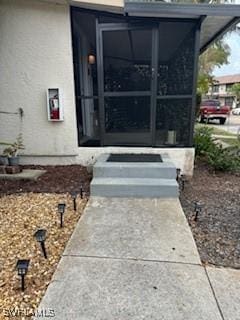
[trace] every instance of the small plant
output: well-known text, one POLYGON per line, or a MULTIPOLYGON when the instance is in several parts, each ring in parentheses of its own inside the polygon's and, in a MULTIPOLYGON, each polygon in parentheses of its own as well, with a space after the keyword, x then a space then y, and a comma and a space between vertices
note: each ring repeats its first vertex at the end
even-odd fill
POLYGON ((11 143, 7 143, 7 142, 0 141, 0 145, 11 145, 11 143))
POLYGON ((211 149, 215 147, 214 139, 212 137, 213 129, 206 126, 202 126, 198 128, 196 128, 194 136, 194 143, 196 156, 205 156, 209 151, 210 153, 211 149))
POLYGON ((233 159, 234 163, 234 170, 239 171, 240 171, 240 142, 239 140, 235 146, 231 146, 227 148, 228 153, 231 158, 233 159))
POLYGON ((20 150, 24 149, 23 138, 22 139, 22 134, 19 134, 19 135, 16 140, 16 141, 11 144, 9 144, 10 146, 5 149, 4 148, 3 154, 9 158, 16 157, 18 156, 19 150, 20 150))
POLYGON ((223 148, 222 145, 217 144, 212 148, 210 152, 208 152, 207 157, 208 162, 215 171, 233 171, 237 170, 238 164, 237 157, 231 154, 230 149, 226 148, 223 148))
POLYGON ((221 144, 216 143, 212 137, 213 129, 206 126, 203 126, 196 129, 194 139, 195 150, 196 156, 200 157, 206 160, 209 165, 216 171, 231 171, 233 172, 240 171, 240 141, 234 146, 226 148, 223 148, 221 144))

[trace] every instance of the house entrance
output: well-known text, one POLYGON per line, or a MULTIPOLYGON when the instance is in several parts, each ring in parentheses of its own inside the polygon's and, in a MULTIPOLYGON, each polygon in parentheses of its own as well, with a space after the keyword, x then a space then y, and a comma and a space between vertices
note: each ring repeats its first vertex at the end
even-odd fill
POLYGON ((196 102, 196 87, 197 53, 199 22, 193 19, 184 19, 162 18, 157 19, 133 17, 72 8, 73 57, 74 65, 77 120, 79 145, 88 147, 103 146, 121 146, 184 147, 191 147, 193 142, 193 130, 196 102))
POLYGON ((98 51, 100 58, 98 62, 99 87, 100 99, 100 117, 102 125, 102 140, 104 145, 152 145, 154 123, 153 122, 156 99, 154 94, 155 68, 154 54, 156 51, 155 37, 156 31, 152 26, 132 26, 129 24, 120 23, 122 24, 99 24, 99 36, 98 51))

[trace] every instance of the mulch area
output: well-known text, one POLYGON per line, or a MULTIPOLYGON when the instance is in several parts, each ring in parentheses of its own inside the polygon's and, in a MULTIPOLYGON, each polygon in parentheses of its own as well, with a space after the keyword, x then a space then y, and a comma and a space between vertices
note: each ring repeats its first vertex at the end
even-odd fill
POLYGON ((31 166, 31 168, 42 168, 48 171, 36 181, 6 181, 0 180, 0 292, 0 319, 8 319, 13 316, 17 319, 30 319, 30 316, 34 314, 45 292, 60 259, 66 245, 84 209, 88 199, 89 187, 91 176, 84 167, 78 166, 47 166, 42 167, 38 166, 31 166), (26 276, 26 288, 23 293, 20 288, 20 278, 17 274, 16 267, 16 263, 18 259, 30 259, 29 271, 26 276), (47 230, 47 237, 45 242, 48 258, 44 258, 40 245, 33 236, 37 230, 42 228, 47 230), (63 228, 60 228, 60 216, 57 209, 58 203, 66 203, 66 209, 64 215, 64 223, 63 228), (73 191, 80 192, 81 185, 83 188, 83 199, 78 193, 77 200, 77 210, 74 211, 73 200, 69 192, 73 191))
POLYGON ((198 162, 195 164, 194 176, 192 180, 186 183, 185 188, 181 195, 180 199, 185 213, 192 230, 200 255, 201 259, 204 264, 210 264, 227 267, 240 268, 240 176, 227 173, 212 173, 204 163, 198 162), (200 201, 204 205, 203 210, 196 223, 194 220, 194 201, 200 201))
POLYGON ((23 166, 23 169, 42 169, 48 171, 43 175, 36 181, 21 180, 21 181, 0 180, 0 194, 6 194, 26 192, 43 193, 43 192, 50 193, 65 193, 74 191, 79 192, 81 187, 87 196, 89 193, 89 187, 90 181, 92 177, 85 167, 78 165, 72 165, 70 166, 23 166))

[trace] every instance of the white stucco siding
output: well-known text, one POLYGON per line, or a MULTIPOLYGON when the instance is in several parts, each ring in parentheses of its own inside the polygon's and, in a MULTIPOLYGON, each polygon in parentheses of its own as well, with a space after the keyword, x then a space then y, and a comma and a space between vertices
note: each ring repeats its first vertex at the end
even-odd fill
POLYGON ((76 158, 76 162, 85 166, 92 166, 96 162, 98 157, 102 154, 109 153, 134 153, 139 154, 143 153, 152 154, 167 154, 170 158, 173 163, 176 167, 181 169, 182 173, 190 177, 193 175, 194 164, 195 148, 152 148, 144 147, 140 148, 118 147, 100 147, 96 148, 92 147, 86 148, 80 147, 78 157, 76 158))
POLYGON ((143 153, 154 154, 167 154, 170 158, 174 165, 182 170, 182 173, 190 177, 193 175, 194 163, 194 158, 195 152, 194 148, 158 148, 140 147, 136 148, 122 147, 78 147, 78 156, 74 158, 72 157, 31 157, 27 156, 25 157, 21 157, 22 164, 33 164, 52 165, 56 165, 60 164, 65 165, 74 164, 78 164, 89 167, 92 167, 95 163, 100 155, 108 153, 135 153, 139 154, 143 153))
MULTIPOLYGON (((25 147, 24 153, 30 155, 72 155, 77 153, 77 134, 75 108, 71 34, 69 5, 53 4, 31 0, 0 0, 0 111, 16 112, 19 107, 23 108, 24 114, 22 121, 22 130, 25 147), (64 122, 49 122, 47 118, 46 95, 46 89, 58 86, 62 90, 64 113, 64 122)), ((20 122, 19 115, 8 115, 0 113, 0 141, 13 141, 19 133, 20 122)))
MULTIPOLYGON (((23 134, 24 142, 26 147, 20 160, 22 164, 40 164, 44 165, 71 164, 93 165, 100 154, 112 152, 159 153, 168 153, 174 164, 190 177, 193 171, 194 157, 194 148, 163 148, 122 148, 118 147, 94 148, 77 148, 77 132, 75 108, 71 34, 69 3, 75 3, 82 4, 80 0, 71 1, 55 0, 58 4, 51 0, 0 0, 0 111, 16 112, 20 106, 25 112, 21 122, 19 115, 11 115, 0 113, 0 141, 13 141, 21 130, 23 134), (62 90, 64 113, 64 122, 49 122, 47 118, 47 108, 46 89, 58 87, 62 90)), ((98 4, 121 6, 122 0, 111 1, 103 0, 98 4)), ((95 0, 86 0, 85 3, 94 4, 95 0)))
POLYGON ((124 0, 70 0, 70 4, 76 6, 78 6, 91 9, 102 10, 110 11, 123 12, 124 2, 124 0))

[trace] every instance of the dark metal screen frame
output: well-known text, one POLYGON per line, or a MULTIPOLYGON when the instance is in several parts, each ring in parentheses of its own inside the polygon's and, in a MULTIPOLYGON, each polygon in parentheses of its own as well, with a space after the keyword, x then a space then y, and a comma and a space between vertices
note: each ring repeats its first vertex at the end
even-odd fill
MULTIPOLYGON (((185 147, 193 147, 193 134, 195 118, 196 98, 197 75, 200 38, 200 32, 201 24, 204 18, 203 16, 199 19, 196 19, 196 25, 192 28, 195 33, 194 54, 194 68, 193 77, 192 94, 166 95, 161 96, 157 95, 157 82, 158 56, 159 44, 158 27, 155 22, 153 25, 144 23, 141 25, 132 25, 128 23, 99 23, 96 17, 96 24, 98 67, 98 85, 100 124, 101 145, 105 146, 105 112, 104 101, 105 97, 114 97, 137 96, 149 96, 151 101, 150 106, 150 125, 151 143, 149 146, 156 147, 156 108, 157 100, 162 99, 184 99, 188 98, 192 100, 192 107, 190 117, 190 122, 189 139, 188 143, 185 147), (148 29, 148 28, 152 30, 152 58, 151 65, 153 72, 151 82, 151 90, 146 91, 112 92, 104 92, 103 45, 103 32, 107 31, 122 30, 135 30, 148 29)), ((181 19, 181 21, 185 20, 188 21, 192 21, 192 19, 181 19)), ((172 147, 179 147, 176 145, 172 147)))
MULTIPOLYGON (((132 25, 128 23, 99 23, 98 19, 96 19, 97 50, 98 62, 98 86, 99 102, 100 126, 101 146, 105 146, 105 112, 104 99, 107 97, 132 97, 136 96, 141 97, 149 97, 150 99, 150 142, 148 146, 152 146, 153 144, 154 138, 153 134, 155 125, 154 108, 156 109, 156 99, 153 98, 156 94, 153 89, 155 88, 155 84, 156 70, 155 66, 157 62, 157 52, 158 48, 156 47, 157 35, 157 28, 156 24, 142 24, 132 25), (151 62, 152 75, 151 80, 150 90, 143 91, 109 92, 105 92, 104 87, 104 77, 103 44, 103 32, 119 31, 120 30, 151 30, 152 35, 151 62)), ((119 132, 119 137, 121 134, 119 132)))
MULTIPOLYGON (((184 18, 179 19, 175 18, 154 18, 150 20, 146 18, 132 22, 133 17, 124 17, 125 22, 107 23, 99 23, 99 18, 101 15, 114 17, 119 15, 77 8, 78 11, 89 12, 95 14, 96 28, 96 43, 98 83, 98 94, 93 96, 77 96, 76 99, 97 99, 99 102, 99 121, 101 146, 105 145, 104 137, 105 133, 105 117, 104 98, 109 97, 146 96, 150 98, 150 124, 151 144, 148 146, 156 147, 170 147, 175 148, 180 147, 193 147, 193 135, 195 116, 196 92, 197 82, 198 60, 200 48, 200 31, 202 22, 206 16, 202 16, 198 19, 184 18), (154 70, 152 77, 150 90, 143 91, 111 92, 104 92, 104 83, 102 80, 104 79, 103 48, 103 32, 107 31, 122 30, 132 29, 130 30, 139 29, 152 29, 152 57, 151 66, 154 70), (195 26, 193 27, 195 34, 194 59, 193 84, 191 94, 161 95, 161 96, 157 94, 157 74, 158 66, 159 36, 159 23, 164 21, 195 22, 195 26), (189 142, 185 145, 174 145, 170 146, 160 145, 156 146, 156 117, 157 101, 162 99, 166 100, 171 99, 191 99, 192 105, 190 119, 189 142)), ((71 7, 71 15, 75 8, 71 7)), ((147 146, 144 144, 141 146, 147 146)))
POLYGON ((195 117, 197 98, 197 88, 198 70, 198 66, 200 50, 200 37, 201 27, 203 20, 207 17, 205 16, 201 16, 196 26, 195 37, 194 56, 194 67, 193 78, 192 97, 192 107, 190 121, 190 129, 189 146, 193 146, 194 126, 195 121, 195 117))

